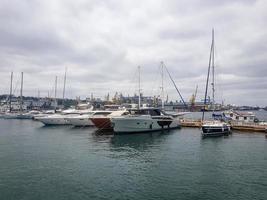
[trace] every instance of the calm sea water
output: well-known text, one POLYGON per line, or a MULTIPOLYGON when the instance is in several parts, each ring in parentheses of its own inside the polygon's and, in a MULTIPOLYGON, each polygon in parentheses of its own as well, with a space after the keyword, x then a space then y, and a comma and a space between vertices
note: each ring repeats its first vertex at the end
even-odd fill
POLYGON ((229 199, 233 200, 240 199, 266 199, 267 195, 267 140, 262 133, 248 133, 234 132, 231 136, 223 138, 201 139, 199 129, 185 128, 168 132, 158 132, 150 134, 118 135, 96 135, 93 128, 84 128, 80 129, 68 127, 43 127, 41 123, 28 120, 6 120, 0 119, 0 200, 49 200, 54 199, 59 200, 64 199, 77 200, 81 199, 106 200, 132 199, 136 200, 173 199, 211 199, 222 200, 229 199))

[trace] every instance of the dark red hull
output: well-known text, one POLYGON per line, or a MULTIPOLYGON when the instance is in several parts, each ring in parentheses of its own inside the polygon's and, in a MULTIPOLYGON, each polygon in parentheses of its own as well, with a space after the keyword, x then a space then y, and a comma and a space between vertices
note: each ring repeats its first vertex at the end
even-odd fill
POLYGON ((110 119, 111 118, 91 118, 91 120, 98 129, 112 130, 113 129, 112 126, 110 119))

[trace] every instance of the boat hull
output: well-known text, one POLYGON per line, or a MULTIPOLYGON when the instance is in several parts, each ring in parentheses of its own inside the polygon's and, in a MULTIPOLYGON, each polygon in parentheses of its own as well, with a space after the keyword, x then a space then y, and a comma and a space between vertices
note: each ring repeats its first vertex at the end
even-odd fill
POLYGON ((30 114, 19 114, 18 116, 17 114, 17 119, 33 119, 33 116, 30 114))
POLYGON ((94 126, 93 122, 89 119, 89 117, 85 118, 70 118, 66 119, 69 123, 70 124, 77 127, 92 126, 94 126))
POLYGON ((210 125, 203 125, 202 128, 202 136, 205 137, 218 137, 222 136, 229 135, 231 131, 229 126, 227 125, 217 125, 219 126, 212 125, 208 126, 210 125))
POLYGON ((177 120, 170 118, 155 118, 155 119, 147 117, 124 117, 122 118, 111 118, 112 126, 113 124, 113 129, 115 133, 132 133, 149 132, 163 130, 173 129, 180 128, 180 122, 177 120))
POLYGON ((3 118, 6 119, 31 119, 34 117, 32 115, 28 114, 19 114, 13 113, 15 114, 7 114, 3 115, 3 118))
POLYGON ((96 127, 101 130, 113 130, 112 124, 110 118, 106 117, 108 118, 91 118, 91 120, 96 127))
POLYGON ((39 117, 41 118, 37 118, 35 119, 41 122, 45 125, 70 125, 70 124, 66 119, 62 118, 47 118, 43 117, 45 118, 39 117))

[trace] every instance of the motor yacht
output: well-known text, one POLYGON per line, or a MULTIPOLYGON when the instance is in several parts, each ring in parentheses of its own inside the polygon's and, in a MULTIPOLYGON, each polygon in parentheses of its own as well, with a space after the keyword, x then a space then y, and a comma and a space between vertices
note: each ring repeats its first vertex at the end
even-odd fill
POLYGON ((91 119, 95 117, 106 116, 112 113, 112 111, 106 111, 102 110, 100 111, 92 111, 88 113, 75 116, 66 118, 65 119, 68 123, 74 126, 94 126, 94 124, 91 119))
POLYGON ((129 110, 130 114, 128 115, 117 117, 112 117, 111 120, 114 132, 117 133, 129 133, 148 132, 162 130, 178 128, 180 128, 180 123, 179 119, 175 118, 170 115, 168 115, 164 112, 157 108, 142 108, 138 109, 135 109, 129 110))
POLYGON ((81 110, 71 109, 67 109, 69 110, 65 110, 60 113, 59 113, 44 115, 39 116, 35 117, 35 120, 42 122, 45 125, 71 125, 69 121, 67 119, 75 117, 80 115, 85 114, 92 112, 91 109, 87 110, 81 110))

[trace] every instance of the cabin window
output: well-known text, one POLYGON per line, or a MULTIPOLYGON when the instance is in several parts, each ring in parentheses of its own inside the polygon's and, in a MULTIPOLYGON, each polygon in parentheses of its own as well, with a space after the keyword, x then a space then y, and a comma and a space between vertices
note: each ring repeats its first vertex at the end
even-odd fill
POLYGON ((247 120, 247 117, 244 117, 244 120, 247 120))
POLYGON ((156 110, 149 110, 149 114, 152 116, 159 116, 160 115, 160 111, 156 110))
POLYGON ((231 112, 230 117, 233 117, 233 113, 232 114, 231 112))
POLYGON ((110 112, 98 112, 93 115, 108 115, 112 113, 110 112))
POLYGON ((239 120, 239 116, 236 116, 236 120, 239 120))

